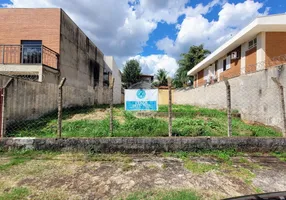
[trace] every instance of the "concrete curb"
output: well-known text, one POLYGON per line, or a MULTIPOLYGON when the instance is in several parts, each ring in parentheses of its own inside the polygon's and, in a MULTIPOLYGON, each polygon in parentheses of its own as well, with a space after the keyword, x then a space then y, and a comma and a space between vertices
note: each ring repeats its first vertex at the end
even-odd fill
POLYGON ((189 151, 208 150, 215 150, 234 149, 238 151, 249 152, 263 152, 282 151, 286 151, 286 138, 255 138, 233 137, 229 138, 225 137, 194 137, 150 138, 138 138, 125 137, 123 138, 65 138, 61 139, 41 138, 5 138, 0 140, 0 148, 5 150, 16 149, 48 150, 51 151, 81 151, 99 153, 111 153, 115 152, 130 153, 139 153, 162 152, 189 151))

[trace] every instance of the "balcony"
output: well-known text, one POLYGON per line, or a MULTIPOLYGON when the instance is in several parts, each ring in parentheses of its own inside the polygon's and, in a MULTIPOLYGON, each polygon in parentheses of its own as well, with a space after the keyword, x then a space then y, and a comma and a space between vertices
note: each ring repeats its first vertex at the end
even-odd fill
POLYGON ((43 45, 34 45, 31 44, 27 45, 0 45, 0 64, 11 65, 42 65, 56 69, 58 69, 58 62, 59 54, 56 52, 43 45))
POLYGON ((43 82, 44 73, 44 68, 53 72, 57 71, 58 68, 59 54, 56 52, 43 45, 38 45, 29 44, 25 45, 0 45, 0 74, 4 75, 8 75, 12 76, 19 77, 29 80, 43 82))

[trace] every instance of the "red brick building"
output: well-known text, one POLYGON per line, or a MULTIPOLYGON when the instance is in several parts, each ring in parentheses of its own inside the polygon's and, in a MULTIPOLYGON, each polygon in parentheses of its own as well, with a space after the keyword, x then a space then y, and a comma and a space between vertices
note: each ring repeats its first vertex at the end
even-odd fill
POLYGON ((92 91, 98 94, 96 97, 98 103, 106 102, 106 98, 103 94, 106 89, 107 92, 112 70, 112 66, 108 66, 104 59, 104 55, 101 51, 85 34, 65 12, 59 8, 0 8, 0 74, 5 74, 17 77, 27 78, 40 82, 53 83, 57 84, 64 76, 67 80, 65 84, 80 89, 92 91))

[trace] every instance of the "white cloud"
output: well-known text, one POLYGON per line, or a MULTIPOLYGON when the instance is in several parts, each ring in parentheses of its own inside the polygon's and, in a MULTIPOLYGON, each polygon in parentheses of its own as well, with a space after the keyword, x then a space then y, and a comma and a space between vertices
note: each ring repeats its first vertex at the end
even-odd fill
POLYGON ((164 38, 156 43, 159 50, 163 50, 169 55, 174 57, 178 57, 182 52, 186 52, 191 45, 205 44, 205 47, 213 51, 217 47, 229 39, 245 26, 253 20, 258 16, 268 14, 269 8, 266 8, 264 12, 258 12, 263 7, 263 3, 261 3, 249 0, 247 0, 242 3, 234 4, 226 3, 222 6, 222 10, 218 13, 218 17, 219 17, 217 21, 210 21, 201 14, 195 16, 187 15, 183 21, 179 29, 176 40, 174 42, 168 38, 164 38))
POLYGON ((51 0, 11 0, 11 4, 6 4, 7 7, 62 7, 67 13, 83 30, 105 54, 119 56, 133 56, 142 51, 142 47, 145 45, 149 38, 149 34, 157 27, 157 23, 143 18, 138 18, 134 10, 128 4, 129 0, 104 0, 104 2, 97 0, 71 0, 67 1, 51 0))
POLYGON ((175 73, 177 68, 178 68, 178 65, 175 59, 166 55, 164 55, 160 54, 162 55, 158 55, 142 56, 138 55, 130 58, 128 59, 137 59, 142 67, 142 73, 145 74, 156 74, 157 70, 160 69, 165 69, 168 73, 168 75, 172 77, 175 73))
POLYGON ((162 21, 173 24, 176 23, 179 16, 185 13, 185 4, 189 1, 187 0, 140 0, 140 4, 138 4, 134 7, 136 7, 136 12, 139 17, 158 22, 162 21))
POLYGON ((208 48, 213 50, 228 39, 257 16, 268 13, 268 8, 262 13, 258 11, 264 4, 254 1, 246 0, 242 3, 234 4, 226 3, 227 0, 213 0, 206 5, 200 4, 193 6, 186 6, 187 0, 104 0, 104 4, 101 0, 11 0, 11 3, 4 6, 9 7, 62 7, 67 13, 83 30, 106 55, 113 55, 120 67, 130 57, 138 59, 143 66, 143 73, 154 73, 160 68, 164 68, 173 75, 177 67, 176 60, 181 53, 186 52, 191 45, 197 45, 203 43, 208 48), (143 49, 149 39, 149 35, 156 29, 158 22, 164 22, 175 25, 178 32, 175 40, 170 39, 168 36, 157 42, 156 45, 159 50, 163 50, 168 55, 161 55, 139 56, 143 49), (221 5, 222 9, 218 14, 218 21, 210 21, 206 19, 205 14, 209 13, 215 5, 221 5), (184 20, 180 25, 178 22, 178 17, 184 15, 184 20))

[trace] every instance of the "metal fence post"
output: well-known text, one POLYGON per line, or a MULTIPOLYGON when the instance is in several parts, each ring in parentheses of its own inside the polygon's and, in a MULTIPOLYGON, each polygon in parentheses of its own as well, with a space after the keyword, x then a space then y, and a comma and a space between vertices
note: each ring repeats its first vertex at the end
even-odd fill
POLYGON ((169 76, 168 81, 168 95, 169 93, 168 97, 169 95, 168 108, 168 115, 169 121, 169 125, 168 129, 169 131, 168 133, 170 138, 172 135, 172 80, 169 76))
POLYGON ((65 76, 64 79, 63 77, 59 85, 58 86, 59 91, 58 96, 58 128, 57 133, 59 138, 61 138, 62 134, 62 106, 63 102, 62 97, 62 93, 63 89, 62 88, 66 80, 65 76))
POLYGON ((110 99, 110 135, 108 136, 112 137, 113 135, 113 94, 114 82, 114 78, 111 79, 110 88, 110 95, 109 93, 110 97, 109 95, 110 99))
POLYGON ((227 108, 228 124, 228 137, 231 137, 232 135, 232 120, 231 105, 231 90, 229 82, 226 78, 224 81, 226 86, 226 90, 227 102, 227 108))
POLYGON ((2 94, 0 98, 2 98, 2 114, 1 125, 1 129, 0 138, 4 138, 6 135, 6 116, 5 118, 7 103, 7 89, 14 79, 12 78, 10 78, 7 82, 2 89, 2 94))
POLYGON ((272 78, 272 79, 277 85, 280 91, 280 96, 282 109, 283 121, 283 129, 284 127, 283 133, 283 137, 286 137, 286 115, 285 104, 284 93, 284 89, 283 85, 279 82, 277 78, 273 77, 272 78))

